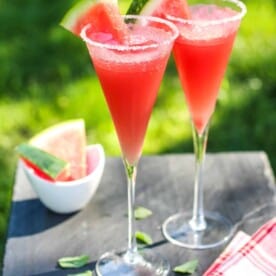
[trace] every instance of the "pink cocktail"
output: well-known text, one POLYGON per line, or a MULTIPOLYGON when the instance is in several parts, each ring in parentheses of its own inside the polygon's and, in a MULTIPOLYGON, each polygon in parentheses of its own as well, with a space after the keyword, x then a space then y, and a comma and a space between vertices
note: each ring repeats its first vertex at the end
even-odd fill
POLYGON ((165 20, 151 17, 129 16, 124 18, 128 25, 128 37, 124 44, 118 43, 112 36, 105 33, 90 34, 89 25, 84 28, 81 35, 86 43, 95 69, 101 84, 117 134, 119 140, 128 181, 128 247, 127 251, 119 254, 107 253, 97 262, 96 269, 98 275, 127 275, 148 275, 167 275, 169 271, 169 264, 161 257, 149 251, 144 251, 140 254, 137 249, 135 237, 134 220, 134 210, 136 167, 141 155, 144 138, 151 113, 167 63, 174 41, 178 35, 178 30, 173 24, 165 20))
MULTIPOLYGON (((138 25, 131 33, 129 40, 130 46, 118 46, 123 49, 110 53, 110 50, 104 49, 97 49, 93 46, 88 44, 88 48, 92 58, 94 66, 100 81, 116 130, 123 155, 127 162, 132 165, 137 163, 141 155, 144 138, 151 113, 157 94, 164 73, 168 58, 168 45, 156 47, 171 37, 165 30, 154 27, 138 25)), ((115 43, 112 40, 107 43, 115 43)))
MULTIPOLYGON (((193 123, 200 134, 204 131, 213 113, 222 78, 223 78, 239 24, 239 20, 226 24, 218 24, 209 27, 208 32, 205 26, 195 32, 192 25, 188 24, 184 26, 180 26, 180 30, 182 34, 175 44, 173 52, 179 75, 193 123)), ((238 13, 231 9, 225 9, 215 6, 198 5, 190 8, 193 20, 203 20, 210 21, 229 18, 234 16, 238 13)))
POLYGON ((203 200, 202 169, 205 155, 208 132, 208 125, 215 108, 216 101, 222 80, 225 72, 236 34, 242 18, 246 12, 246 7, 242 2, 235 0, 196 0, 191 2, 196 4, 190 6, 190 19, 184 19, 177 18, 167 15, 167 18, 177 25, 180 35, 176 41, 173 49, 173 53, 181 83, 190 114, 193 130, 193 134, 196 163, 195 183, 194 192, 194 204, 192 213, 179 213, 167 219, 163 225, 163 232, 167 239, 173 243, 184 247, 200 249, 214 247, 226 242, 233 235, 233 230, 231 222, 217 213, 204 211, 203 200))

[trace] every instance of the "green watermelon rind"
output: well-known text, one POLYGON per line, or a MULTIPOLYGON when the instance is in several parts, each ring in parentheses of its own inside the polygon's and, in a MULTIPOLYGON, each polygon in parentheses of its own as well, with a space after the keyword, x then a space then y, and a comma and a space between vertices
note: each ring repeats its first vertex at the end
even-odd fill
POLYGON ((126 13, 128 15, 150 15, 155 11, 157 7, 159 7, 163 0, 133 0, 130 5, 126 13))
POLYGON ((126 13, 128 15, 139 15, 144 7, 149 1, 150 0, 133 0, 130 5, 126 13))
POLYGON ((73 31, 75 24, 80 17, 86 12, 89 7, 93 5, 93 4, 97 2, 94 0, 83 0, 78 2, 71 8, 70 8, 63 18, 60 23, 61 26, 70 31, 73 32, 73 31))
POLYGON ((69 164, 65 161, 54 156, 40 149, 28 144, 23 143, 16 147, 16 150, 20 156, 36 166, 47 175, 53 179, 56 179, 60 174, 69 164))

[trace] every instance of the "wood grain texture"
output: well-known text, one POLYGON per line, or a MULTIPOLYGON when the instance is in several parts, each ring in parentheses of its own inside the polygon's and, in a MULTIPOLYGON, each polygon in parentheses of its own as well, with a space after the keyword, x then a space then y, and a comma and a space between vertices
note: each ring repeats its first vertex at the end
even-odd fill
MULTIPOLYGON (((36 196, 22 171, 18 168, 15 182, 7 243, 5 252, 3 276, 26 275, 65 275, 94 268, 97 258, 105 252, 113 249, 123 250, 127 244, 127 189, 123 164, 119 158, 108 158, 102 180, 96 195, 82 211, 69 215, 58 215, 46 209, 36 196), (81 255, 88 254, 91 258, 89 265, 79 270, 63 270, 57 267, 57 261, 60 257, 81 255)), ((245 152, 241 153, 228 153, 208 154, 205 162, 204 183, 205 208, 211 211, 218 211, 232 220, 239 228, 251 234, 261 225, 276 214, 275 203, 276 199, 275 180, 266 154, 262 152, 245 152)), ((221 247, 210 250, 189 250, 177 247, 164 240, 160 228, 163 221, 170 215, 182 210, 186 211, 192 209, 193 193, 194 159, 192 154, 168 155, 143 157, 139 164, 138 171, 136 194, 136 204, 144 206, 152 210, 154 214, 149 218, 137 222, 136 229, 150 233, 154 241, 153 248, 167 258, 173 267, 194 258, 199 259, 199 267, 195 275, 202 275, 203 271, 209 266, 225 247, 221 247)))

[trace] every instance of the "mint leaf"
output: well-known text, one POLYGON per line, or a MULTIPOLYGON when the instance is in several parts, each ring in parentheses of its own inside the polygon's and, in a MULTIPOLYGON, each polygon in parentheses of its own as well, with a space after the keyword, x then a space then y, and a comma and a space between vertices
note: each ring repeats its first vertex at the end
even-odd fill
POLYGON ((178 273, 187 274, 193 274, 197 268, 198 264, 198 260, 192 260, 190 261, 189 261, 185 263, 175 267, 173 271, 178 273))
POLYGON ((88 264, 89 260, 89 256, 85 255, 80 255, 82 256, 68 257, 64 257, 59 259, 58 262, 59 266, 63 268, 79 268, 87 264, 88 264))
POLYGON ((152 211, 144 207, 140 206, 139 206, 135 209, 134 214, 134 216, 136 220, 141 220, 146 218, 152 215, 152 211))
POLYGON ((140 243, 144 244, 149 245, 153 243, 152 238, 147 233, 139 231, 136 231, 135 235, 136 239, 137 242, 140 243))
POLYGON ((66 276, 93 276, 93 272, 90 270, 88 270, 86 271, 74 274, 69 274, 66 276))
POLYGON ((93 276, 93 272, 90 270, 88 270, 86 271, 74 274, 69 274, 66 276, 93 276))

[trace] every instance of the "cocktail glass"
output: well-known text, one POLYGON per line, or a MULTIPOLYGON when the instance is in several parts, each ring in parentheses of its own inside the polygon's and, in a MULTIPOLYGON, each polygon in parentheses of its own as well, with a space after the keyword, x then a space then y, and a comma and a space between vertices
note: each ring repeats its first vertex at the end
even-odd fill
POLYGON ((96 264, 96 270, 99 275, 167 275, 169 268, 169 263, 159 255, 146 250, 138 252, 136 243, 134 210, 135 188, 137 164, 141 155, 144 138, 151 113, 166 66, 174 41, 178 35, 178 30, 175 25, 168 21, 152 17, 132 16, 123 17, 127 23, 129 32, 128 43, 120 45, 107 34, 99 34, 91 38, 89 34, 90 26, 86 26, 82 31, 81 36, 86 43, 109 108, 120 144, 128 183, 128 247, 125 253, 105 253, 96 264))
POLYGON ((190 6, 190 18, 185 20, 167 15, 167 18, 177 26, 181 34, 176 41, 173 49, 173 53, 181 84, 184 92, 192 123, 194 148, 196 164, 195 171, 193 211, 180 213, 173 215, 166 220, 162 227, 163 233, 167 240, 179 246, 195 249, 200 249, 216 247, 226 242, 233 234, 233 229, 231 221, 215 212, 209 212, 204 210, 203 194, 203 178, 202 174, 206 148, 209 122, 215 108, 216 100, 227 65, 235 37, 241 21, 246 12, 246 7, 242 2, 235 0, 192 0, 188 2, 194 4, 190 6))

